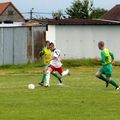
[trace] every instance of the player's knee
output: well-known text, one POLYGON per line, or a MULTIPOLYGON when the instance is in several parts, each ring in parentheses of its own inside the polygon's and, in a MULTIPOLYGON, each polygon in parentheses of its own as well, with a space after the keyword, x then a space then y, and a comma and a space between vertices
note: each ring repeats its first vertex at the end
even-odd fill
POLYGON ((46 74, 50 74, 50 71, 48 70, 46 70, 46 74))
POLYGON ((43 73, 46 73, 47 69, 45 67, 43 70, 43 73))
POLYGON ((46 73, 46 70, 44 68, 43 73, 46 73))
POLYGON ((106 77, 107 80, 110 81, 113 79, 110 77, 106 77))
POLYGON ((97 73, 94 75, 97 77, 101 76, 97 73))

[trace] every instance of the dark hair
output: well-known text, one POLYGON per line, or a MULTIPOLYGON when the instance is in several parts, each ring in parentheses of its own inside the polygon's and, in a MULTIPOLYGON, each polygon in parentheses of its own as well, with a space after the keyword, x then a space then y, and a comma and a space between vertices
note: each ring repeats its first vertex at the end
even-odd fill
POLYGON ((51 42, 47 40, 46 42, 45 40, 45 44, 49 43, 51 42))
POLYGON ((46 40, 44 45, 47 46, 47 44, 50 44, 50 41, 47 40, 47 42, 46 40))
POLYGON ((105 42, 101 41, 97 43, 99 44, 98 45, 102 47, 104 47, 104 43, 105 42))
POLYGON ((54 43, 52 42, 48 45, 54 45, 54 43))

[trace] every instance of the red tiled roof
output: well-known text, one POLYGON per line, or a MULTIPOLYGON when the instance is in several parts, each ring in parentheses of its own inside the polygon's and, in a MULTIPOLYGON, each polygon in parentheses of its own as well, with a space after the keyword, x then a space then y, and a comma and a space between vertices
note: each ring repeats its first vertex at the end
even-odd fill
POLYGON ((0 15, 7 9, 9 5, 13 6, 14 8, 18 13, 21 17, 23 17, 24 20, 24 17, 22 15, 14 5, 10 2, 3 2, 5 3, 0 3, 0 15))
POLYGON ((109 21, 97 20, 83 19, 57 19, 59 20, 53 19, 47 19, 42 21, 44 22, 42 23, 45 23, 49 25, 116 25, 120 24, 120 23, 116 22, 109 21))
POLYGON ((116 21, 120 21, 120 5, 117 5, 114 7, 109 11, 99 18, 101 19, 112 20, 116 21))
POLYGON ((11 3, 12 2, 6 2, 4 3, 0 3, 0 14, 2 14, 5 10, 11 3))

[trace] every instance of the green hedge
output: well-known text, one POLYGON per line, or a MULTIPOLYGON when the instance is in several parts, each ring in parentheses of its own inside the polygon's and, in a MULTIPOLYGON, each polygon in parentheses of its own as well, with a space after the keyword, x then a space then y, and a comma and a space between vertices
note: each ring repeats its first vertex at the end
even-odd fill
POLYGON ((84 66, 94 66, 99 65, 101 64, 93 59, 65 59, 67 60, 62 60, 63 65, 66 66, 71 67, 84 66))
MULTIPOLYGON (((92 66, 101 65, 99 62, 94 59, 64 59, 66 60, 62 60, 63 66, 68 67, 72 67, 87 66, 92 66)), ((33 63, 18 65, 4 65, 0 66, 0 68, 4 69, 5 68, 12 68, 10 69, 15 68, 26 68, 39 67, 43 67, 43 63, 40 61, 38 62, 33 63)), ((118 61, 116 61, 115 64, 115 66, 120 66, 120 62, 118 61)))

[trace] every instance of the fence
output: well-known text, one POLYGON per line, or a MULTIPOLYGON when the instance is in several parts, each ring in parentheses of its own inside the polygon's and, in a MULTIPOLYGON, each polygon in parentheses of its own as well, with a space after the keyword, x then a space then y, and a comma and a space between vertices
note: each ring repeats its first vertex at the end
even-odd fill
POLYGON ((45 37, 45 32, 46 28, 44 26, 40 27, 40 26, 38 27, 6 27, 0 28, 0 65, 11 64, 22 64, 30 62, 34 62, 34 61, 39 59, 38 52, 39 54, 39 52, 43 46, 44 42, 46 38, 45 37))

